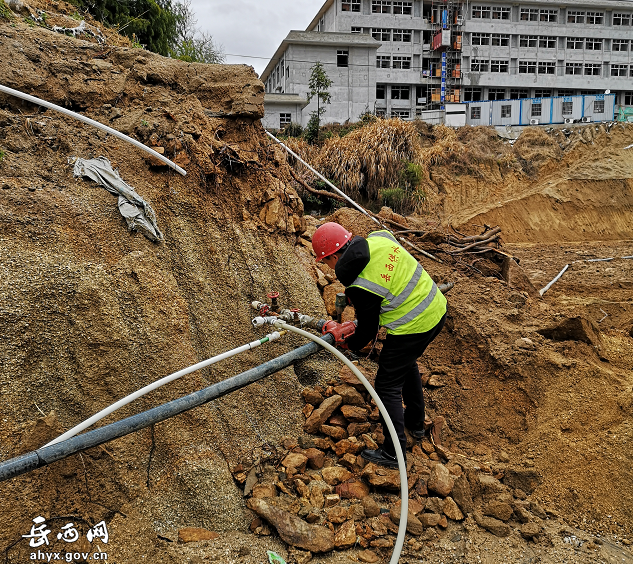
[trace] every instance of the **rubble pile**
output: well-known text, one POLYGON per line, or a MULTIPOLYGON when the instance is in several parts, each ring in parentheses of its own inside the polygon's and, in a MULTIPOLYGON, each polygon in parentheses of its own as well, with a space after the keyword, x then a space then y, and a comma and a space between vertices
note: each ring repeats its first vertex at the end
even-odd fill
MULTIPOLYGON (((282 540, 291 546, 296 560, 307 562, 312 554, 360 547, 364 551, 358 556, 362 561, 373 562, 389 554, 395 542, 400 514, 400 481, 398 471, 366 462, 360 455, 363 448, 376 449, 384 440, 378 409, 361 383, 345 366, 336 380, 332 379, 321 385, 302 389, 305 435, 284 440, 283 445, 251 460, 244 460, 233 469, 234 477, 248 499, 247 506, 257 514, 250 528, 255 535, 268 536, 274 528, 282 540)), ((481 462, 438 444, 443 417, 434 420, 436 430, 419 442, 407 434, 407 466, 409 503, 405 549, 414 552, 422 550, 425 541, 433 541, 460 528, 476 525, 499 537, 508 537, 515 529, 523 538, 539 543, 549 539, 541 521, 557 516, 556 512, 545 509, 529 497, 542 480, 536 469, 511 465, 507 454, 501 452, 496 463, 481 462)), ((363 367, 363 372, 371 382, 376 377, 363 367)))

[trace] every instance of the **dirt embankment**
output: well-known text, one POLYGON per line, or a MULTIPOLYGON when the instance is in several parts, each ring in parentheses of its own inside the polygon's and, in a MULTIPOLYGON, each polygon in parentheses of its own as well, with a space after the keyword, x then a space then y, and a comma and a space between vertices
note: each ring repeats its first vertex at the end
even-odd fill
MULTIPOLYGON (((307 225, 282 152, 268 142, 258 121, 263 111, 263 87, 249 67, 184 64, 134 49, 99 46, 18 23, 0 23, 1 83, 74 109, 163 150, 188 171, 186 178, 152 164, 126 144, 69 119, 4 96, 0 97, 0 266, 1 460, 30 451, 113 402, 162 376, 261 336, 252 329, 250 302, 278 289, 283 303, 314 315, 327 315, 319 287, 327 298, 337 287, 330 271, 314 269, 308 240, 315 224, 307 225), (73 178, 68 158, 107 156, 125 179, 152 205, 166 240, 158 245, 128 231, 112 195, 90 181, 73 178)), ((538 545, 521 537, 512 516, 509 536, 502 541, 479 528, 471 517, 442 531, 430 525, 428 539, 407 544, 406 557, 462 562, 481 561, 615 561, 629 555, 614 541, 630 540, 633 481, 630 449, 633 340, 624 332, 627 308, 612 326, 566 325, 571 317, 595 317, 569 301, 580 293, 589 296, 599 287, 596 277, 569 278, 542 301, 492 277, 465 276, 446 265, 422 262, 438 281, 455 280, 447 328, 424 356, 422 368, 442 384, 427 391, 429 413, 447 418, 444 439, 455 455, 451 462, 456 473, 462 456, 500 477, 512 465, 535 471, 543 477, 528 501, 545 503, 551 511, 540 518, 549 531, 538 545)), ((0 485, 0 545, 12 563, 27 560, 31 551, 25 538, 37 516, 46 517, 55 533, 68 521, 77 522, 84 538, 73 550, 90 550, 86 530, 103 519, 110 533, 109 561, 199 562, 203 559, 261 562, 269 548, 298 561, 307 556, 290 552, 276 536, 255 536, 248 531, 254 519, 230 471, 247 458, 257 465, 304 435, 301 390, 337 376, 339 367, 323 354, 246 389, 140 432, 0 485), (184 527, 203 527, 221 533, 216 541, 183 546, 175 542, 184 527)), ((280 343, 270 344, 170 384, 106 419, 106 423, 159 404, 239 373, 303 342, 287 336, 280 343)), ((539 253, 526 250, 526 270, 535 282, 545 282, 558 257, 553 256, 546 272, 538 272, 539 253)), ((334 217, 362 236, 372 223, 344 209, 334 217)), ((393 507, 395 496, 377 489, 371 493, 384 510, 393 507)), ((388 558, 394 534, 385 530, 379 556, 388 558)), ((349 552, 334 552, 323 561, 347 561, 349 552)), ((632 297, 625 284, 618 299, 624 303, 632 297)), ((284 488, 285 470, 280 467, 273 469, 284 488)), ((371 372, 376 365, 365 359, 360 363, 371 372)), ((321 512, 322 526, 336 527, 321 512)))

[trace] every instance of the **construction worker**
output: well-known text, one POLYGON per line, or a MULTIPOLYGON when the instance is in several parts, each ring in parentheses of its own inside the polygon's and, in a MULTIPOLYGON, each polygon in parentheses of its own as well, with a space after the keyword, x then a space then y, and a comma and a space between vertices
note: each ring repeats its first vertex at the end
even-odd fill
MULTIPOLYGON (((421 379, 416 361, 442 329, 446 316, 446 299, 428 274, 411 254, 406 251, 389 231, 383 230, 370 233, 367 238, 355 237, 338 223, 329 222, 320 226, 313 236, 311 243, 318 259, 336 271, 337 278, 346 288, 346 296, 354 307, 357 318, 357 327, 354 333, 345 340, 344 344, 353 351, 358 351, 374 339, 380 326, 386 327, 387 336, 379 358, 379 365, 375 382, 375 390, 382 401, 395 427, 403 452, 406 453, 405 425, 413 437, 420 439, 424 436, 425 407, 421 379)), ((360 454, 365 460, 389 467, 397 467, 395 448, 381 416, 385 439, 382 447, 375 450, 365 450, 360 454)))

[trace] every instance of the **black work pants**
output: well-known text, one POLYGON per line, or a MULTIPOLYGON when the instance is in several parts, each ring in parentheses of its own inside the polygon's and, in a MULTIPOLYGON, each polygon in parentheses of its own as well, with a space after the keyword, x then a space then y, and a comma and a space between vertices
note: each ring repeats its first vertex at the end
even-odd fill
MULTIPOLYGON (((382 401, 393 423, 402 447, 402 452, 406 453, 406 438, 404 430, 406 425, 408 429, 417 430, 422 429, 425 416, 425 409, 422 384, 417 364, 417 360, 443 328, 446 318, 445 314, 435 327, 427 332, 408 335, 394 335, 388 334, 379 357, 379 365, 375 382, 375 390, 382 401), (403 406, 403 401, 406 407, 406 418, 403 406)), ((382 448, 388 454, 395 455, 395 449, 389 431, 381 414, 380 420, 385 438, 382 448)))

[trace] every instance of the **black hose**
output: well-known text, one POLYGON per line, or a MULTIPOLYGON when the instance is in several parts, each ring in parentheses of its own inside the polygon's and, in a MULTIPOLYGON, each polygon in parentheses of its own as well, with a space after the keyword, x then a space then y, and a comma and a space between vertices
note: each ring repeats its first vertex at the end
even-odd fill
MULTIPOLYGON (((53 445, 39 449, 4 462, 0 464, 0 482, 31 471, 85 450, 143 429, 235 391, 277 372, 304 358, 318 352, 321 348, 317 343, 311 342, 263 364, 201 390, 138 414, 53 445)), ((329 344, 334 344, 334 338, 330 333, 321 338, 329 344)))

